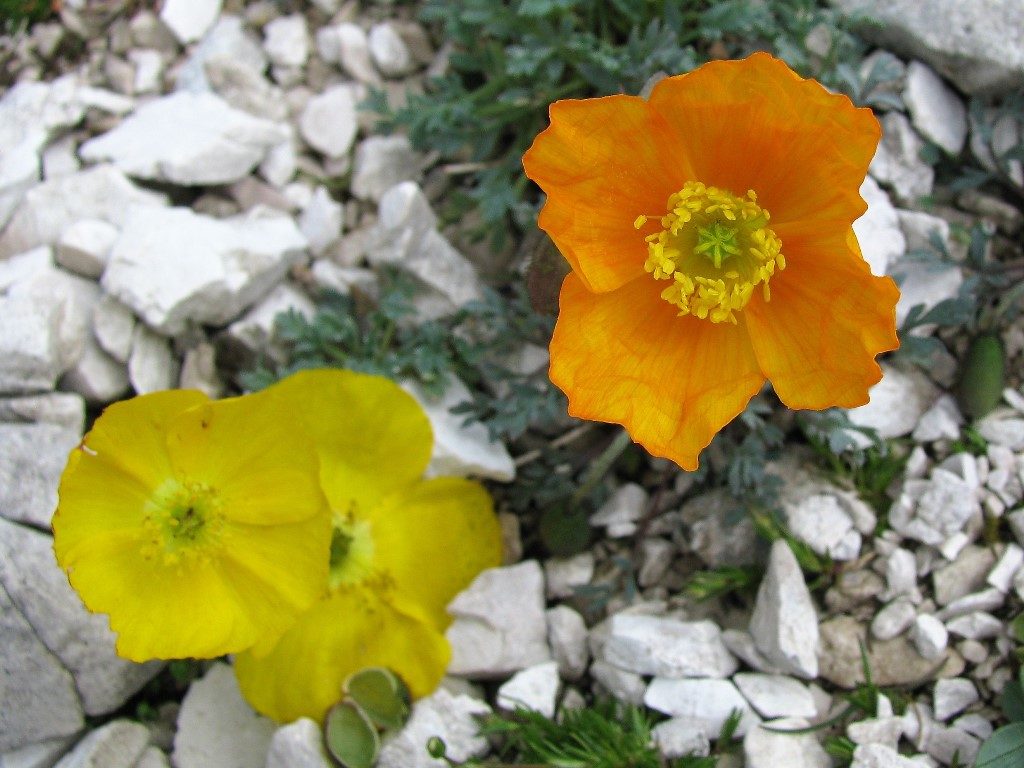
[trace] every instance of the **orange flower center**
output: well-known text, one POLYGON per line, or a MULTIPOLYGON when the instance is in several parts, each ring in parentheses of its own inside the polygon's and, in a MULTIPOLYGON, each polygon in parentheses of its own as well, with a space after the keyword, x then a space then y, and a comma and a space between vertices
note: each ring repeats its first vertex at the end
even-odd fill
MULTIPOLYGON (((765 302, 770 299, 769 281, 776 271, 785 268, 781 239, 767 226, 770 217, 769 212, 758 205, 756 193, 750 189, 744 199, 727 191, 688 180, 680 191, 672 194, 667 203, 668 212, 660 218, 662 231, 647 236, 648 256, 643 268, 657 280, 672 280, 671 284, 661 292, 661 297, 679 309, 679 315, 690 315, 713 322, 737 322, 735 312, 743 309, 751 299, 755 286, 761 285, 765 302)), ((640 215, 633 224, 638 230, 646 224, 648 217, 640 215)))

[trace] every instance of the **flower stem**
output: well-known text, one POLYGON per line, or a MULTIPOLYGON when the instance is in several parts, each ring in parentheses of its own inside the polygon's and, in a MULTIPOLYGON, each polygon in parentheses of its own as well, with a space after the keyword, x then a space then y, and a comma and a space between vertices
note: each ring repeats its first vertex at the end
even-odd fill
POLYGON ((626 430, 622 430, 609 444, 590 466, 581 483, 571 498, 569 507, 576 507, 590 494, 603 479, 614 463, 628 446, 633 442, 626 430))

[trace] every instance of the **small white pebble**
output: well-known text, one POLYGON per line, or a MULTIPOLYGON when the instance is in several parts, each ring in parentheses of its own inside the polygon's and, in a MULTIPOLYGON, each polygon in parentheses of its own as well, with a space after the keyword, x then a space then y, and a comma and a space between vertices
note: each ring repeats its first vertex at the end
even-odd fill
POLYGON ((1011 388, 1005 388, 1002 394, 1006 403, 1019 412, 1024 413, 1024 395, 1017 391, 1011 388))
POLYGON ((1015 576, 1024 563, 1024 548, 1010 542, 1002 555, 987 577, 986 582, 993 587, 1003 593, 1008 592, 1015 576))
POLYGON ((977 611, 965 615, 959 616, 946 622, 946 628, 950 634, 954 634, 969 639, 981 640, 998 636, 1004 631, 1004 622, 991 615, 982 611, 977 611))
POLYGON ((945 721, 958 714, 979 700, 979 694, 973 683, 965 678, 954 678, 950 679, 941 679, 936 682, 933 693, 934 714, 938 720, 945 721))
POLYGON ((948 631, 941 621, 931 614, 922 614, 916 618, 911 631, 911 637, 920 655, 927 660, 936 660, 945 650, 948 643, 948 631))

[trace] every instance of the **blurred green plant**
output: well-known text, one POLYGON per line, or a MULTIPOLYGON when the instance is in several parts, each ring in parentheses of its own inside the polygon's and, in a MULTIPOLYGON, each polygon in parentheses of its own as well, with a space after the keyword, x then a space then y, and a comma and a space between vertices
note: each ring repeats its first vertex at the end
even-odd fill
POLYGON ((44 20, 53 15, 60 5, 54 0, 0 0, 0 31, 4 34, 10 34, 26 27, 32 23, 44 20))
POLYGON ((1001 695, 1001 705, 1004 715, 1010 723, 999 728, 982 743, 974 764, 975 768, 1019 768, 1024 762, 1024 670, 1020 671, 1017 679, 1006 683, 1001 695))
POLYGON ((428 741, 427 748, 432 757, 463 768, 714 768, 720 756, 732 750, 732 743, 742 715, 735 710, 723 725, 717 740, 715 752, 708 756, 693 755, 667 760, 661 756, 651 737, 655 719, 645 709, 611 700, 605 700, 580 709, 564 709, 556 721, 539 713, 524 709, 517 709, 509 715, 491 715, 482 721, 481 734, 499 742, 497 760, 470 760, 458 763, 447 756, 444 741, 436 737, 428 741))

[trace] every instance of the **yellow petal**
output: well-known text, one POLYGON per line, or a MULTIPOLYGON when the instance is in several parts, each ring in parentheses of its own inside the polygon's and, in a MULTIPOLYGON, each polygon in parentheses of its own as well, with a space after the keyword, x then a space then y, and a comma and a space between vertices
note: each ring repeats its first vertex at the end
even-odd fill
MULTIPOLYGON (((58 506, 52 520, 57 557, 63 566, 66 557, 80 546, 88 547, 89 540, 94 536, 139 529, 144 519, 144 509, 152 489, 145 486, 135 474, 131 474, 117 462, 110 460, 108 451, 99 456, 78 448, 72 451, 60 481, 58 492, 58 506)), ((130 455, 130 449, 121 452, 130 455)))
POLYGON ((183 479, 204 484, 215 490, 224 507, 223 514, 229 519, 255 525, 269 525, 299 521, 327 513, 326 502, 319 484, 319 464, 312 442, 296 420, 293 408, 263 392, 204 404, 179 413, 168 427, 167 444, 175 471, 183 479))
POLYGON ((671 459, 687 470, 696 469, 698 454, 724 425, 737 416, 765 382, 743 324, 712 323, 689 316, 678 317, 676 308, 660 298, 661 285, 645 276, 610 293, 592 294, 572 272, 564 280, 560 296, 560 311, 551 343, 550 379, 569 397, 569 413, 581 418, 622 424, 635 442, 641 443, 650 453, 671 459))
POLYGON ((170 424, 184 410, 209 401, 201 392, 186 390, 170 390, 143 395, 107 406, 83 441, 91 453, 135 478, 145 487, 154 488, 173 475, 165 442, 165 437, 170 424))
POLYGON ((254 624, 262 628, 255 649, 270 648, 278 637, 294 623, 296 619, 324 596, 327 584, 331 527, 330 518, 326 513, 295 523, 269 526, 229 523, 224 526, 221 555, 217 566, 226 583, 231 584, 238 600, 254 624))
POLYGON ((251 647, 260 636, 261 628, 253 623, 233 588, 225 583, 211 561, 200 560, 187 566, 168 567, 159 559, 139 556, 145 542, 140 536, 127 531, 91 538, 88 548, 80 547, 72 558, 63 561, 72 585, 91 611, 109 614, 111 627, 117 635, 116 646, 119 656, 139 662, 157 658, 165 659, 189 657, 210 658, 251 647))
POLYGON ((459 478, 437 478, 429 481, 415 483, 389 497, 365 516, 372 526, 374 568, 386 572, 394 581, 394 592, 425 607, 441 630, 451 622, 445 608, 454 596, 468 585, 482 570, 500 565, 501 555, 501 531, 488 493, 479 483, 459 478))
POLYGON ((298 411, 303 429, 313 440, 321 459, 323 488, 333 507, 346 510, 353 500, 363 511, 374 506, 388 494, 421 476, 429 461, 432 445, 432 432, 425 414, 416 401, 394 383, 386 378, 337 369, 302 370, 264 391, 268 396, 287 403, 298 411))
POLYGON ((320 720, 328 708, 341 699, 343 682, 352 673, 370 666, 387 666, 401 677, 416 697, 427 695, 437 686, 448 664, 450 649, 444 636, 427 620, 406 609, 381 600, 371 591, 360 588, 344 588, 316 605, 285 633, 270 652, 261 656, 248 652, 237 655, 234 664, 242 693, 256 710, 280 722, 288 722, 303 716, 320 720))

